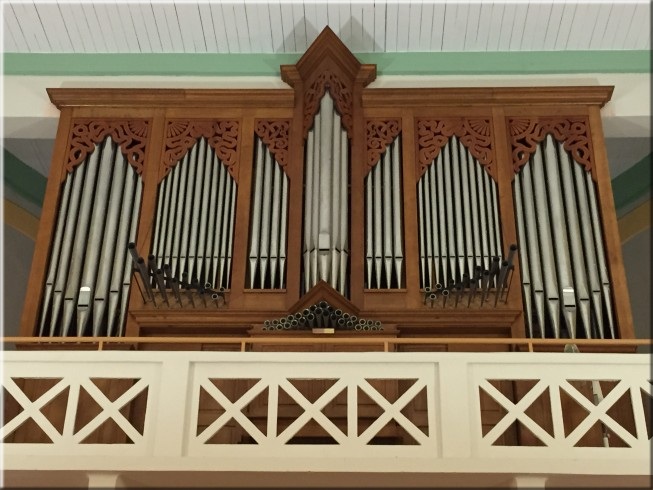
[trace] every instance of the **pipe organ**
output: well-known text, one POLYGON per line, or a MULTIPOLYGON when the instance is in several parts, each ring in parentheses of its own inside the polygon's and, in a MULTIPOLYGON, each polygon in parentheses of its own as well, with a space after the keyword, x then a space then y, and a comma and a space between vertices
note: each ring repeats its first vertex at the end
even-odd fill
POLYGON ((357 336, 377 334, 356 321, 383 327, 384 335, 629 339, 633 331, 599 112, 611 95, 612 87, 375 88, 376 66, 361 64, 327 27, 297 63, 280 67, 287 89, 226 90, 50 89, 49 94, 61 115, 22 323, 23 335, 48 337, 79 336, 213 335, 282 335, 285 329, 310 335, 307 325, 318 324, 313 310, 322 304, 318 325, 357 336), (270 328, 273 321, 286 318, 290 328, 270 328))

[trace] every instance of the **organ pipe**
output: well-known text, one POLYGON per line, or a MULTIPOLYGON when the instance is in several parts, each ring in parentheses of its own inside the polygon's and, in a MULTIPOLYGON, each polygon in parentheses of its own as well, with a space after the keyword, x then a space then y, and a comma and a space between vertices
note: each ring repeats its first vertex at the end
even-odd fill
POLYGON ((386 149, 379 161, 370 171, 365 180, 366 232, 367 256, 366 265, 367 289, 394 289, 402 287, 403 262, 402 221, 402 210, 400 206, 402 199, 402 184, 399 169, 401 164, 400 159, 400 137, 398 136, 386 149))
POLYGON ((525 297, 526 319, 529 335, 533 336, 538 325, 541 336, 596 338, 615 337, 610 290, 594 185, 590 174, 574 161, 562 145, 548 135, 515 178, 514 189, 519 240, 522 245, 522 284, 525 297), (534 311, 529 312, 531 300, 535 306, 534 311))

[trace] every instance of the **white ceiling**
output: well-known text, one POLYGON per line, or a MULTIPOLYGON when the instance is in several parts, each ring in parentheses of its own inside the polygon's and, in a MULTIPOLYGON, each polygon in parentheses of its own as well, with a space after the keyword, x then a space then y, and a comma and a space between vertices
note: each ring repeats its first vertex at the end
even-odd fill
POLYGON ((304 51, 327 24, 353 52, 486 51, 619 50, 650 50, 651 3, 647 0, 615 1, 446 1, 371 1, 361 2, 339 1, 276 1, 204 2, 179 0, 174 2, 75 2, 15 1, 3 2, 4 52, 37 53, 299 53, 304 51))

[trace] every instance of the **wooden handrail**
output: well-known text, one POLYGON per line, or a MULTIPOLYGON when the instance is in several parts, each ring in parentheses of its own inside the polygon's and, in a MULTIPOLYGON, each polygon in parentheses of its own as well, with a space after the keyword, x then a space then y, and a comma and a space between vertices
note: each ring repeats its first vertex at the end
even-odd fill
POLYGON ((490 345, 527 346, 529 352, 533 352, 535 346, 563 346, 567 344, 574 344, 578 346, 613 347, 629 347, 653 345, 653 339, 542 339, 520 338, 453 338, 439 337, 401 338, 377 336, 356 338, 344 337, 192 337, 30 337, 9 336, 0 338, 2 343, 27 344, 98 344, 98 350, 103 350, 104 345, 109 344, 238 344, 241 351, 245 351, 247 344, 336 344, 345 345, 378 344, 388 353, 391 344, 448 345, 490 345))

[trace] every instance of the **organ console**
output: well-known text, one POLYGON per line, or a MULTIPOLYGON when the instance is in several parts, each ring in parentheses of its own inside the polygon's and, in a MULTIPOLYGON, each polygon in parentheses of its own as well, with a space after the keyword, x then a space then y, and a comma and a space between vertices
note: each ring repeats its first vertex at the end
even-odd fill
POLYGON ((48 337, 234 334, 278 335, 277 330, 310 331, 308 327, 341 329, 360 336, 383 330, 401 336, 437 335, 554 338, 633 338, 633 331, 599 111, 610 98, 613 87, 443 88, 373 88, 377 66, 361 64, 327 27, 295 65, 281 66, 281 76, 290 88, 269 90, 97 89, 58 88, 47 91, 61 114, 22 322, 22 335, 48 337))

